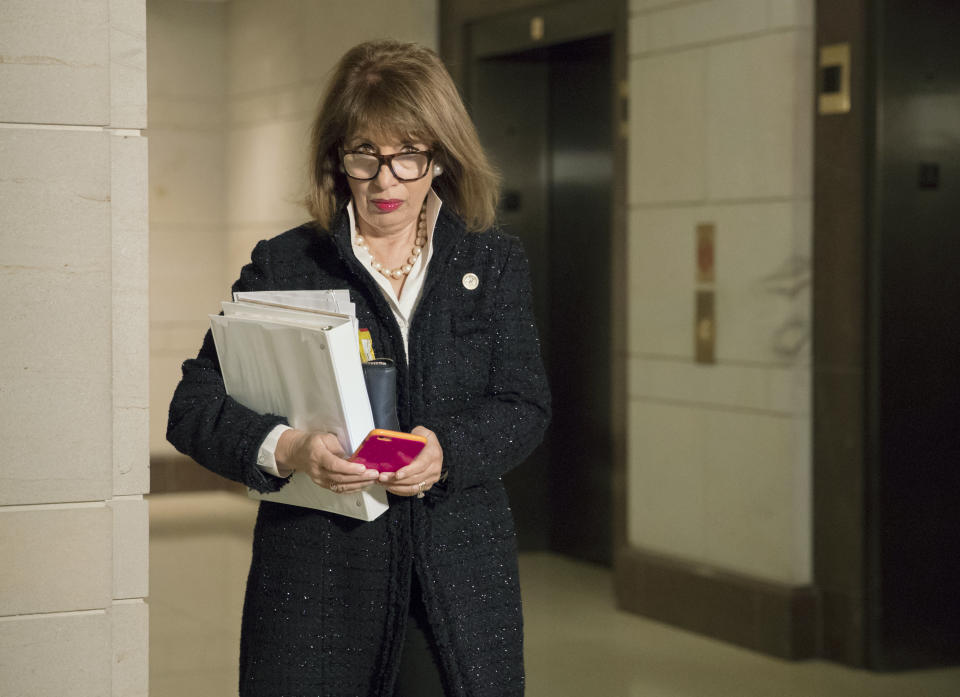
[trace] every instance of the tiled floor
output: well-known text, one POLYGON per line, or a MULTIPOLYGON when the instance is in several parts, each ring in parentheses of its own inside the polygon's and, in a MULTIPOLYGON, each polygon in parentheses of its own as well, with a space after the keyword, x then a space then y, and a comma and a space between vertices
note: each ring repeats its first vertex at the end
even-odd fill
MULTIPOLYGON (((772 659, 615 610, 607 570, 549 554, 532 554, 521 557, 521 577, 525 600, 528 697, 960 697, 960 669, 878 675, 822 662, 793 663, 772 659)), ((256 504, 229 493, 151 496, 150 697, 214 697, 235 695, 239 616, 256 504)))

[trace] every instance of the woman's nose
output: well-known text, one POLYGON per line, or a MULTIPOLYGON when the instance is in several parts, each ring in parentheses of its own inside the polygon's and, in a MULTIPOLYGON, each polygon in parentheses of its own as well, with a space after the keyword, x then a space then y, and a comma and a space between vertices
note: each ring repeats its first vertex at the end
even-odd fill
POLYGON ((388 163, 384 162, 378 171, 375 181, 380 188, 385 189, 390 187, 398 181, 394 175, 388 163))

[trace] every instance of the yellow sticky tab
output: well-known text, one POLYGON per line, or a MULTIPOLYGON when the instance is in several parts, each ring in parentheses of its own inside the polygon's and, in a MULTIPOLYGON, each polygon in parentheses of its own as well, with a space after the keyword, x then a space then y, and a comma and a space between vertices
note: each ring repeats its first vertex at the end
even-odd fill
POLYGON ((358 332, 359 340, 359 348, 362 361, 367 362, 375 359, 371 333, 368 329, 361 328, 358 332))

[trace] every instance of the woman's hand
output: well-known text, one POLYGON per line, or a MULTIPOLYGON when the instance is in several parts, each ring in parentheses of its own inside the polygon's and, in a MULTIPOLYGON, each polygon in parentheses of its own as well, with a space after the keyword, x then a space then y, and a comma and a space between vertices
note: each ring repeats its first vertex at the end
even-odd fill
POLYGON ((281 474, 286 474, 294 470, 304 472, 318 485, 338 493, 350 493, 364 490, 378 480, 379 472, 359 464, 350 462, 343 458, 344 453, 337 438, 331 433, 311 432, 292 429, 284 432, 278 441, 275 451, 275 458, 281 474))
POLYGON ((421 426, 417 426, 410 433, 427 437, 427 443, 418 456, 409 464, 394 472, 385 472, 380 474, 379 481, 389 492, 401 496, 408 496, 421 495, 431 488, 441 477, 443 458, 443 452, 435 433, 421 426))

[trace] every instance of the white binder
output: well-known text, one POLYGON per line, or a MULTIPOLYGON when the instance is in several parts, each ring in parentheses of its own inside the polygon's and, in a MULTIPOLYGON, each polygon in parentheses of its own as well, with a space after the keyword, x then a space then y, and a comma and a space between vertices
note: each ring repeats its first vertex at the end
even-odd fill
MULTIPOLYGON (((306 308, 282 307, 260 298, 260 302, 243 301, 222 303, 224 315, 210 315, 213 336, 227 393, 240 403, 258 412, 285 416, 292 427, 304 430, 321 430, 334 433, 346 453, 353 453, 374 426, 362 371, 354 319, 351 315, 306 308)), ((377 484, 360 493, 338 494, 317 485, 304 473, 297 471, 280 491, 269 493, 249 492, 252 498, 324 510, 367 521, 373 520, 388 508, 386 491, 377 484)))

